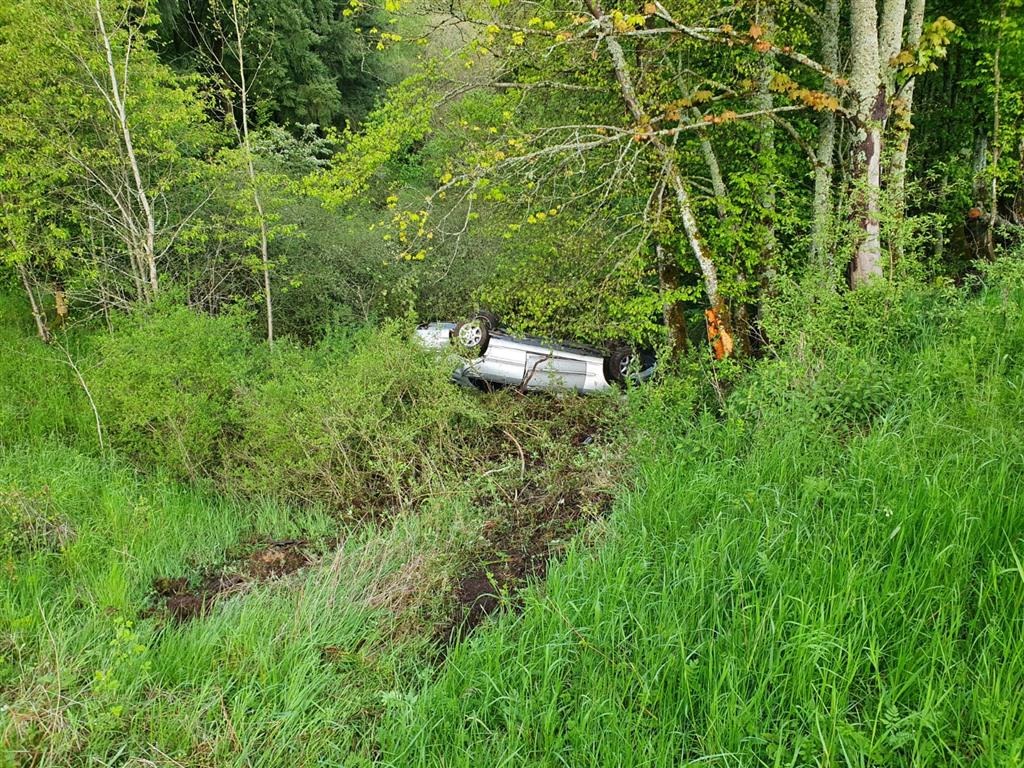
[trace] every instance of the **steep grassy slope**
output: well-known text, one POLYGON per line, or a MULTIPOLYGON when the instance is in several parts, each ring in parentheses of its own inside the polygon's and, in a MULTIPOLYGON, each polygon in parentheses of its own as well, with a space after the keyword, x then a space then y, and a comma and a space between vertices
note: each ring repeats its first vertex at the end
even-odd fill
POLYGON ((655 407, 644 420, 653 440, 636 491, 622 496, 608 542, 596 551, 580 547, 531 594, 525 611, 477 634, 449 657, 441 676, 390 711, 383 734, 383 763, 391 766, 958 765, 1019 766, 1024 760, 1024 415, 1024 298, 1019 283, 963 304, 952 294, 903 307, 909 318, 853 311, 846 328, 831 328, 833 350, 799 334, 787 359, 767 366, 734 397, 729 419, 704 419, 687 433, 668 426, 674 414, 655 407))
MULTIPOLYGON (((858 765, 1015 765, 1024 760, 1024 413, 1024 288, 1006 279, 975 299, 952 291, 817 296, 817 314, 777 308, 785 357, 761 364, 734 392, 724 414, 694 416, 693 382, 679 381, 635 393, 636 474, 621 472, 616 450, 582 415, 613 402, 474 399, 509 434, 479 454, 479 472, 459 483, 432 485, 416 504, 383 519, 352 519, 334 507, 285 505, 250 493, 236 498, 211 493, 216 475, 188 487, 139 455, 144 475, 109 448, 101 455, 87 398, 61 350, 39 346, 21 321, 0 323, 0 666, 0 766, 107 764, 213 766, 404 765, 858 765), (463 633, 530 575, 543 576, 543 559, 596 514, 611 482, 621 491, 615 515, 526 593, 524 608, 463 633)), ((94 343, 83 337, 69 351, 87 380, 98 381, 94 343)))
MULTIPOLYGON (((392 337, 395 359, 362 359, 366 385, 335 393, 338 380, 299 377, 308 369, 319 369, 309 350, 289 349, 276 364, 289 379, 239 380, 217 390, 251 397, 255 387, 283 384, 277 412, 239 425, 254 430, 239 448, 239 434, 218 434, 196 485, 181 482, 181 464, 153 457, 166 424, 181 427, 197 412, 236 423, 204 400, 198 375, 220 360, 214 334, 238 329, 176 309, 105 339, 83 335, 60 339, 69 351, 41 346, 23 320, 25 308, 0 299, 0 767, 95 765, 281 766, 365 764, 375 755, 374 727, 383 712, 433 669, 441 647, 496 607, 491 583, 513 591, 527 575, 542 573, 549 553, 607 507, 616 450, 603 425, 607 408, 593 401, 479 397, 429 379, 431 368, 395 371, 416 352, 392 337), (320 393, 338 398, 266 437, 267 446, 300 438, 352 460, 328 475, 337 482, 336 504, 281 502, 233 481, 209 462, 228 451, 251 450, 260 426, 320 393), (399 405, 423 423, 439 397, 484 414, 492 432, 464 436, 476 472, 460 476, 454 463, 428 474, 413 463, 445 456, 421 444, 417 455, 407 447, 420 436, 399 405), (390 448, 390 453, 351 455, 354 447, 316 429, 317 416, 343 417, 354 398, 373 441, 354 445, 390 448), (416 497, 403 506, 381 493, 360 508, 356 499, 381 475, 416 497), (69 360, 75 362, 99 404, 107 448, 101 453, 93 411, 69 360), (119 374, 122 400, 110 405, 110 381, 119 374), (113 345, 139 348, 137 354, 101 355, 113 345), (412 396, 398 384, 410 380, 419 388, 412 396)), ((177 457, 196 446, 183 439, 177 457)))

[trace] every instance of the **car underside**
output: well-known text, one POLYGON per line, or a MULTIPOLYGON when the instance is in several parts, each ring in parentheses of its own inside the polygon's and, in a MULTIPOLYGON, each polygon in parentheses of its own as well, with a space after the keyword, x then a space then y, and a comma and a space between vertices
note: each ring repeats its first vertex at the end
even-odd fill
POLYGON ((416 331, 418 339, 426 347, 439 350, 451 349, 461 359, 452 377, 457 384, 487 388, 498 386, 513 387, 526 391, 548 390, 557 391, 597 392, 630 382, 644 381, 654 374, 654 356, 619 346, 606 353, 597 348, 575 343, 553 342, 536 337, 512 335, 500 329, 496 318, 490 313, 480 313, 464 323, 438 322, 422 325, 416 331))

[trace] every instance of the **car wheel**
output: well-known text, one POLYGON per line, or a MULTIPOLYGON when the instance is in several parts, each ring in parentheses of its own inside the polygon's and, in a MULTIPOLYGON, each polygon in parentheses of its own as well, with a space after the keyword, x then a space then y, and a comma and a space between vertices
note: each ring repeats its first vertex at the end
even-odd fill
POLYGON ((614 383, 623 384, 627 381, 630 369, 636 362, 638 357, 635 351, 629 347, 617 347, 604 359, 604 372, 607 380, 614 383))
POLYGON ((485 309, 477 310, 474 316, 474 319, 481 319, 486 321, 488 326, 488 331, 497 331, 500 327, 500 321, 498 316, 494 312, 485 309))
POLYGON ((466 353, 470 353, 476 356, 480 356, 486 351, 490 338, 490 333, 487 320, 479 318, 474 319, 458 325, 454 331, 453 341, 460 350, 466 353))

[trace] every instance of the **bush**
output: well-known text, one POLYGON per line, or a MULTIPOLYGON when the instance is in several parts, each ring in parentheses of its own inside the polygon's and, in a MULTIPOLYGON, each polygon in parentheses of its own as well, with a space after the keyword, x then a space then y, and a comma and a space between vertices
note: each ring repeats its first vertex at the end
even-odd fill
POLYGON ((337 509, 381 510, 413 504, 427 492, 438 492, 440 483, 472 470, 473 448, 484 424, 482 412, 476 403, 447 382, 451 370, 443 361, 411 344, 394 325, 348 338, 326 340, 311 351, 280 343, 275 349, 266 379, 240 393, 237 412, 244 429, 226 461, 224 483, 246 494, 282 496, 305 503, 321 503, 337 509))
POLYGON ((91 374, 91 389, 111 443, 142 466, 162 468, 177 477, 195 480, 207 474, 218 462, 222 442, 234 427, 231 410, 233 391, 251 374, 257 362, 254 343, 242 315, 231 313, 215 317, 194 312, 184 307, 164 305, 128 319, 116 333, 103 337, 97 345, 97 362, 91 374))
POLYGON ((304 505, 322 505, 336 510, 380 513, 414 505, 427 496, 462 492, 478 461, 493 454, 495 434, 478 401, 448 383, 452 364, 410 342, 399 325, 327 337, 314 347, 302 347, 284 338, 269 351, 252 337, 245 317, 238 313, 212 316, 165 304, 125 320, 117 331, 96 341, 88 378, 110 445, 139 466, 189 480, 211 480, 227 493, 245 496, 285 498, 304 505))
POLYGON ((756 367, 751 378, 730 400, 730 411, 749 420, 784 405, 814 418, 818 427, 844 434, 866 428, 895 404, 914 371, 905 362, 961 321, 965 305, 963 293, 951 287, 895 286, 880 282, 851 292, 812 279, 799 283, 782 281, 780 293, 767 303, 764 324, 774 355, 756 367))

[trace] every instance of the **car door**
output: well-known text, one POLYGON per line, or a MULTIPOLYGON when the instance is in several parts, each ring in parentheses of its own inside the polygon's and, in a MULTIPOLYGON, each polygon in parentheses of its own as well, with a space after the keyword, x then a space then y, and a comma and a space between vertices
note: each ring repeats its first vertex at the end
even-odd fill
POLYGON ((582 390, 586 381, 587 366, 585 361, 559 355, 556 351, 538 351, 527 352, 523 382, 527 389, 555 389, 560 388, 582 390))
POLYGON ((522 344, 502 336, 492 336, 483 356, 468 363, 466 367, 469 376, 497 384, 518 386, 522 383, 524 375, 526 352, 522 344))

